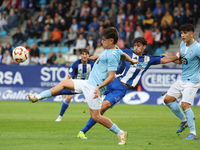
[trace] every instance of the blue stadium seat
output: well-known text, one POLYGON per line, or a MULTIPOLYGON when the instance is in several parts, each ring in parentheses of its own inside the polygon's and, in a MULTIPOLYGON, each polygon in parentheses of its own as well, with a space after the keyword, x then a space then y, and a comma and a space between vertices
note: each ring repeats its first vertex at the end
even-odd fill
POLYGON ((45 53, 50 53, 51 49, 51 47, 45 47, 42 52, 45 53))
POLYGON ((27 44, 30 45, 34 43, 34 39, 31 38, 27 40, 27 44))
POLYGON ((36 44, 37 44, 42 40, 40 38, 36 40, 36 44))
POLYGON ((61 49, 61 53, 64 54, 68 52, 69 51, 69 47, 64 47, 61 49))
POLYGON ((156 49, 154 54, 157 55, 165 53, 164 52, 163 48, 158 48, 156 49))
POLYGON ((0 37, 8 35, 6 34, 8 33, 4 30, 3 29, 0 33, 0 37))
POLYGON ((47 3, 47 1, 45 0, 39 0, 39 4, 38 2, 39 5, 43 5, 47 3))
POLYGON ((40 52, 41 54, 42 52, 42 48, 38 46, 38 48, 40 52))
POLYGON ((60 50, 60 48, 58 47, 54 47, 53 50, 54 53, 58 53, 60 50))

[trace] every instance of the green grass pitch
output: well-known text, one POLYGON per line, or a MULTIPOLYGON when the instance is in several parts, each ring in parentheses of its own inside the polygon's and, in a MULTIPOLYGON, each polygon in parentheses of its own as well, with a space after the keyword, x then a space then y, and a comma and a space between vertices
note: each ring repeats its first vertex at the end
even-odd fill
MULTIPOLYGON (((75 150, 149 150, 178 150, 185 149, 200 150, 200 139, 187 141, 182 140, 189 134, 189 127, 178 136, 175 132, 179 127, 180 120, 173 115, 169 108, 165 106, 147 105, 127 105, 119 104, 105 113, 104 115, 108 117, 122 129, 128 132, 127 144, 123 146, 118 146, 118 140, 116 135, 101 125, 97 124, 85 135, 89 138, 87 140, 83 140, 76 137, 79 131, 84 127, 90 116, 88 107, 86 103, 71 103, 68 108, 61 122, 55 122, 60 110, 61 103, 49 102, 39 102, 35 103, 14 101, 0 101, 0 149, 3 150, 75 150)), ((200 135, 200 107, 192 107, 196 120, 196 125, 197 135, 200 135)))

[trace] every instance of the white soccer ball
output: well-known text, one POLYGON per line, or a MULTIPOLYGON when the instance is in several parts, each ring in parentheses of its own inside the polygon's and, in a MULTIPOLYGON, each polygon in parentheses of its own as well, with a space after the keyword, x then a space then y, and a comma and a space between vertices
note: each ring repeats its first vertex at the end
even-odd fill
POLYGON ((12 53, 13 58, 16 62, 20 63, 25 62, 28 58, 29 53, 28 52, 26 48, 21 46, 19 46, 15 48, 12 53))

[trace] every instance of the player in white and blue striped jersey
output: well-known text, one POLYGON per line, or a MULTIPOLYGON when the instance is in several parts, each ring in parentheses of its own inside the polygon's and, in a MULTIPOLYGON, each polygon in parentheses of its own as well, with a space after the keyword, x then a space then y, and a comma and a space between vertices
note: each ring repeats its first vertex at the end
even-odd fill
MULTIPOLYGON (((80 52, 81 59, 79 59, 73 63, 71 68, 69 69, 69 73, 67 79, 78 79, 87 80, 91 71, 92 67, 93 69, 94 61, 92 61, 88 59, 89 57, 89 51, 86 49, 82 49, 80 52)), ((61 107, 60 113, 58 117, 55 121, 58 122, 62 120, 63 115, 68 107, 70 102, 73 97, 73 95, 68 95, 66 96, 68 97, 63 99, 63 103, 61 107)))
POLYGON ((190 130, 190 134, 183 140, 190 140, 197 139, 197 137, 195 125, 195 120, 194 114, 190 106, 193 104, 196 93, 200 85, 200 44, 196 41, 195 41, 193 37, 194 33, 194 26, 191 24, 185 24, 180 27, 181 37, 183 41, 182 41, 180 45, 181 57, 182 58, 175 62, 178 63, 182 64, 182 71, 181 78, 174 83, 170 88, 167 93, 164 99, 165 104, 169 107, 174 114, 181 120, 180 127, 176 132, 177 133, 181 133, 185 128, 189 126, 190 130), (176 101, 182 102, 181 103, 181 104, 183 111, 180 108, 177 102, 176 101))

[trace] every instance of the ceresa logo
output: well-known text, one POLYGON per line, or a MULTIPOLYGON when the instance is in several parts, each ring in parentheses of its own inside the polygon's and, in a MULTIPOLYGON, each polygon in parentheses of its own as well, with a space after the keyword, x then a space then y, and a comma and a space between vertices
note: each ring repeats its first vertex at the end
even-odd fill
POLYGON ((167 91, 173 83, 175 83, 178 78, 179 78, 182 71, 180 70, 182 69, 150 69, 146 72, 144 73, 141 79, 142 86, 143 86, 145 90, 150 91, 167 91))
POLYGON ((43 67, 41 70, 41 75, 40 77, 42 81, 43 81, 45 82, 41 82, 41 86, 43 87, 44 86, 53 86, 57 85, 60 81, 65 80, 67 78, 68 72, 69 69, 64 67, 43 67))
POLYGON ((135 92, 131 92, 125 95, 123 99, 124 103, 129 104, 135 105, 144 103, 149 100, 150 97, 148 93, 140 91, 139 92, 137 91, 135 92))
POLYGON ((0 70, 0 84, 4 84, 9 85, 13 84, 14 85, 18 83, 18 84, 23 85, 24 84, 22 76, 20 72, 18 72, 14 73, 10 71, 2 72, 0 70))

